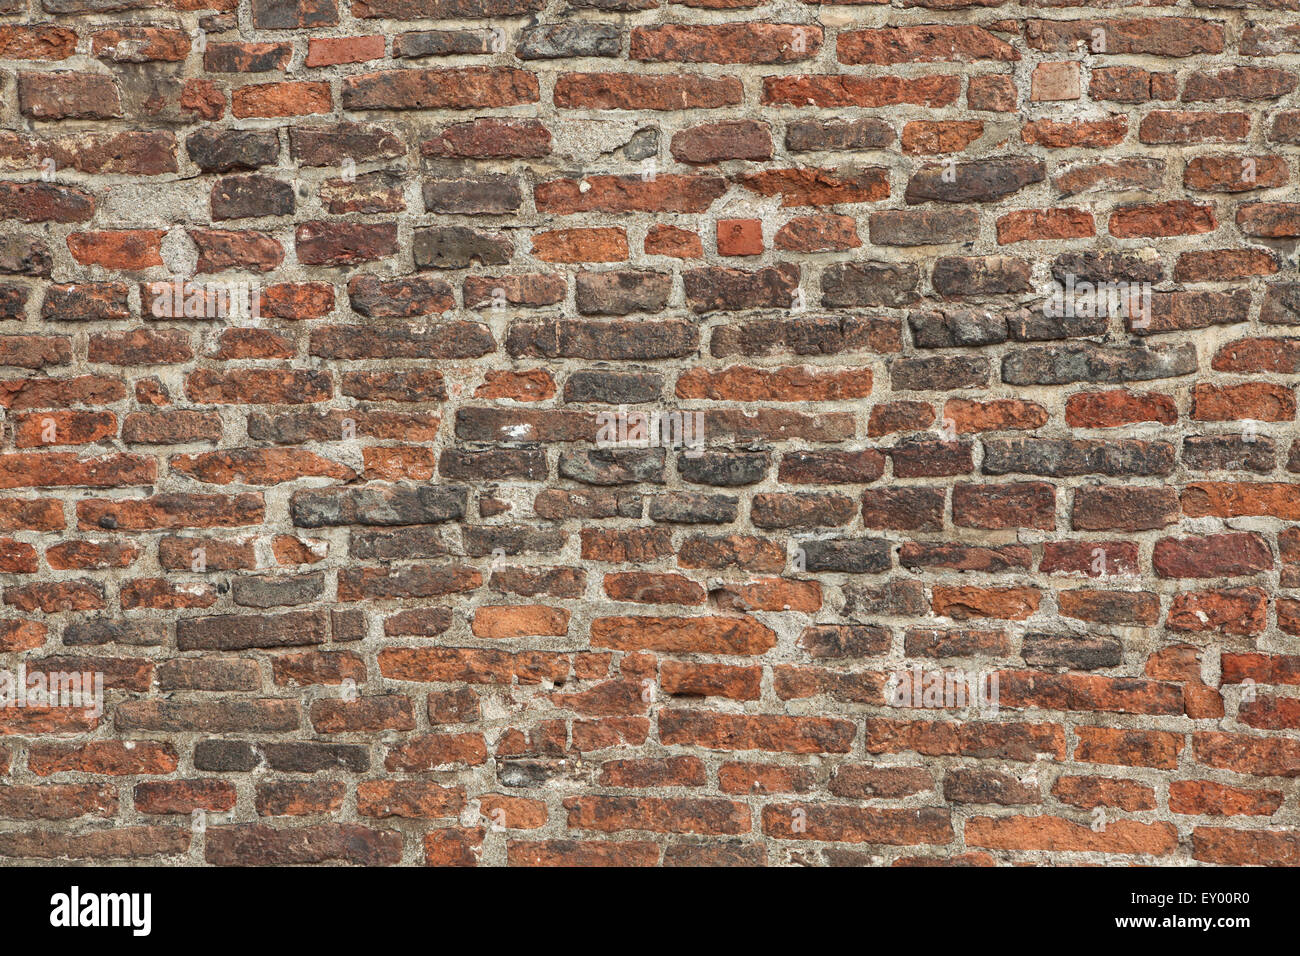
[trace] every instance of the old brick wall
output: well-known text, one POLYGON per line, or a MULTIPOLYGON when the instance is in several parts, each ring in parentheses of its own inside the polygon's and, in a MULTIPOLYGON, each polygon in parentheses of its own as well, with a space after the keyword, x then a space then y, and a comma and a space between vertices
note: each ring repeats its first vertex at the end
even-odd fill
POLYGON ((0 856, 189 863, 537 864, 1300 863, 1300 501, 1296 431, 1300 121, 1298 0, 768 2, 741 0, 0 0, 0 144, 1 664, 11 672, 103 674, 107 708, 0 707, 0 856), (609 446, 599 427, 637 412, 700 414, 702 445, 609 446), (936 677, 993 677, 997 703, 894 696, 936 677), (221 314, 220 295, 252 293, 257 315, 221 314))

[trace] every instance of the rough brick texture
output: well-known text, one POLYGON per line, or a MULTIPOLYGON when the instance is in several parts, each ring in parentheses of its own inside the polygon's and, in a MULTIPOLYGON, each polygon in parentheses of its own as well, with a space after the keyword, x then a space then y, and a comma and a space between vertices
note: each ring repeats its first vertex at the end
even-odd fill
POLYGON ((107 709, 0 708, 0 857, 207 864, 616 865, 1300 863, 1300 456, 1295 388, 1300 378, 1300 92, 1295 0, 781 3, 716 0, 14 0, 0 4, 0 598, 0 661, 10 670, 102 673, 107 709), (600 415, 621 412, 698 413, 698 446, 608 447, 600 415), (996 712, 926 697, 898 704, 899 672, 995 675, 996 712), (221 311, 238 288, 256 295, 256 315, 221 311))

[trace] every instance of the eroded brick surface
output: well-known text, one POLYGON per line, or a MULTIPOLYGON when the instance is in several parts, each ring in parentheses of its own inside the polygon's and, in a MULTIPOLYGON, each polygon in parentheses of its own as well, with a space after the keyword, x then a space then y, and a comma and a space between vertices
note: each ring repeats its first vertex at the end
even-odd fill
POLYGON ((18 0, 0 14, 0 665, 12 672, 100 674, 106 708, 0 707, 0 858, 216 864, 620 865, 1296 863, 1300 858, 1300 447, 1297 432, 1300 105, 1292 2, 1034 4, 901 0, 890 4, 509 0, 203 0, 124 3, 18 0), (676 414, 687 441, 626 442, 627 413, 676 414), (998 708, 923 692, 935 676, 992 679, 998 708), (254 315, 224 308, 249 293, 254 315))

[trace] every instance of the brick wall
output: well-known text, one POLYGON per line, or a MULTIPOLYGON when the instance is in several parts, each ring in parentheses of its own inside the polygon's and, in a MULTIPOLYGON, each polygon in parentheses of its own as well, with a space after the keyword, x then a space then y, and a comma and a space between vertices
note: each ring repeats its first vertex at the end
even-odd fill
POLYGON ((1 664, 11 672, 102 675, 106 708, 0 707, 0 856, 191 863, 682 864, 1300 863, 1300 502, 1295 387, 1300 370, 1299 202, 1300 40, 1295 1, 805 3, 712 0, 0 0, 0 139, 1 664), (638 412, 680 428, 639 448, 638 412))

